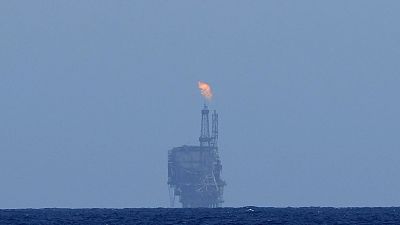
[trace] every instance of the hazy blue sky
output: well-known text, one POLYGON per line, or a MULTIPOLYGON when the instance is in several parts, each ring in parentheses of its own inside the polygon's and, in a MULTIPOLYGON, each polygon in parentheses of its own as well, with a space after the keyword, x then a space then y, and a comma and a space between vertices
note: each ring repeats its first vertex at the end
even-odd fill
POLYGON ((72 1, 6 1, 0 3, 0 208, 43 207, 167 207, 169 203, 167 184, 167 151, 174 146, 197 143, 200 127, 200 112, 202 100, 196 86, 199 79, 212 84, 216 96, 211 106, 220 112, 220 148, 223 166, 223 176, 226 181, 225 206, 400 206, 400 140, 399 136, 400 124, 400 1, 343 0, 339 1, 254 1, 102 1, 98 0, 72 1))

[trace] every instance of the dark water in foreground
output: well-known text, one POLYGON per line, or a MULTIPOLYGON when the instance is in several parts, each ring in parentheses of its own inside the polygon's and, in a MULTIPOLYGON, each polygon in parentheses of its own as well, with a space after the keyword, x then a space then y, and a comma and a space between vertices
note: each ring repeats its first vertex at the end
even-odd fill
POLYGON ((314 207, 304 208, 267 208, 246 207, 242 208, 193 209, 168 209, 164 208, 144 209, 20 209, 0 210, 0 224, 77 224, 94 224, 98 225, 113 224, 400 224, 400 208, 396 207, 386 208, 318 208, 314 207))

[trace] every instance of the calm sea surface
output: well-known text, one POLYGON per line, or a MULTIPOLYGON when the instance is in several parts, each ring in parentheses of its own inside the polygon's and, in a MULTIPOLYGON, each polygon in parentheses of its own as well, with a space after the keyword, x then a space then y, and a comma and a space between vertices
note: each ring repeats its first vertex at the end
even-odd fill
POLYGON ((94 224, 98 225, 113 224, 308 224, 400 224, 400 208, 395 207, 385 208, 320 208, 316 207, 302 208, 269 208, 246 207, 242 208, 193 209, 169 209, 165 208, 141 209, 18 209, 0 210, 0 225, 13 224, 44 224, 94 224))

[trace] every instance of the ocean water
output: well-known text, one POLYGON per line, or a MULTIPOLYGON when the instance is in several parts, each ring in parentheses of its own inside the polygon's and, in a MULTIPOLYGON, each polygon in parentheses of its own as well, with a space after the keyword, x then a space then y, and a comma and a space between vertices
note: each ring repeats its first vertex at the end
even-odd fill
POLYGON ((309 225, 314 224, 400 224, 400 208, 396 207, 380 208, 332 208, 324 207, 288 208, 272 208, 245 207, 241 208, 222 208, 208 209, 204 208, 192 209, 145 208, 111 209, 61 209, 57 208, 43 209, 8 209, 0 210, 0 225, 13 224, 21 224, 32 225, 39 224, 43 225, 52 224, 87 224, 91 225, 120 224, 305 224, 309 225))

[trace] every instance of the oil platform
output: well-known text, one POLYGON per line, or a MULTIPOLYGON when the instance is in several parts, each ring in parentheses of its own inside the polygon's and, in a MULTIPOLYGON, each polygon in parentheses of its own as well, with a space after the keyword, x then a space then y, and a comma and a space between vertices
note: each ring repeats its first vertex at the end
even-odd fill
POLYGON ((218 115, 215 109, 212 113, 211 122, 211 135, 210 130, 209 115, 210 111, 206 104, 201 111, 201 130, 199 140, 200 146, 186 146, 176 147, 168 151, 168 181, 171 207, 174 207, 175 197, 178 196, 183 208, 187 208, 206 207, 211 208, 220 207, 223 202, 223 190, 226 183, 221 178, 222 167, 218 151, 218 115))

